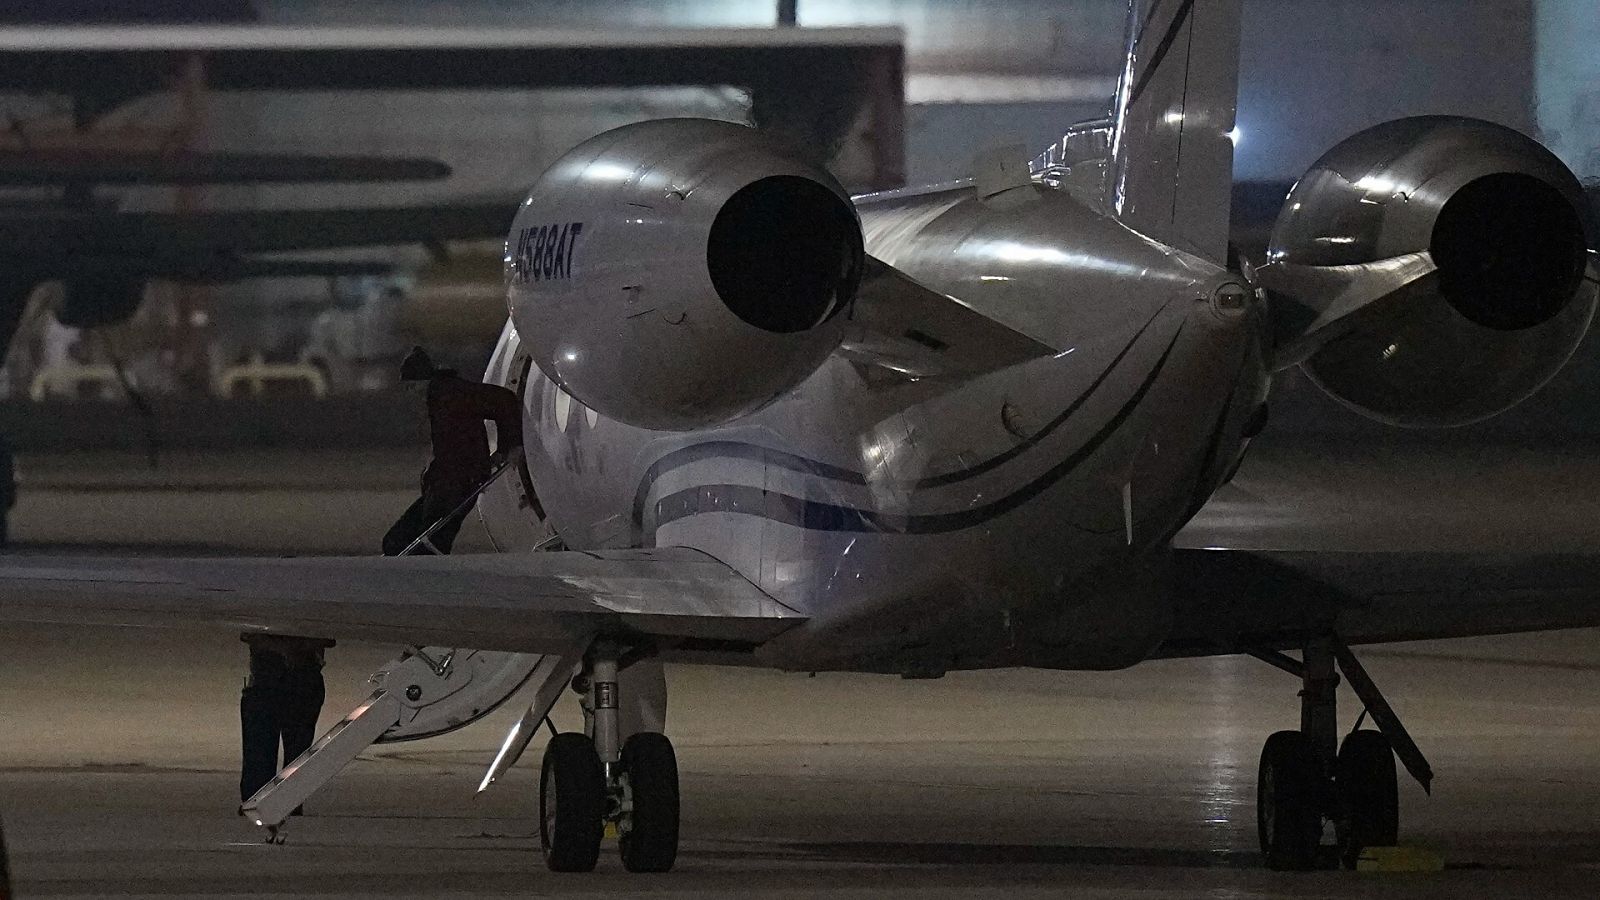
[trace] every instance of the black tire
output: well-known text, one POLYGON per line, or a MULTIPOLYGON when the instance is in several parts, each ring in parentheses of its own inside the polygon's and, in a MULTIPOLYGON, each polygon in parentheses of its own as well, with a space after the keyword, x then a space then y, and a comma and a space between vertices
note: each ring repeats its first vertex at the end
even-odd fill
POLYGON ((1399 834, 1398 782, 1394 755, 1389 740, 1379 731, 1363 730, 1351 733, 1344 741, 1337 758, 1336 783, 1340 805, 1340 848, 1344 863, 1352 866, 1364 847, 1396 846, 1399 834))
POLYGON ((1309 741, 1300 731, 1281 731, 1270 736, 1262 750, 1257 788, 1258 834, 1262 853, 1269 868, 1276 870, 1310 870, 1316 868, 1322 831, 1322 792, 1317 762, 1309 741))
POLYGON ((591 872, 597 863, 603 831, 606 789, 602 765, 591 739, 580 733, 562 733, 554 736, 545 749, 541 771, 540 792, 540 837, 547 868, 557 872, 591 872))
POLYGON ((673 867, 678 849, 680 802, 678 771, 674 750, 669 740, 663 734, 646 732, 632 735, 625 742, 621 755, 623 771, 629 779, 632 801, 631 823, 619 842, 623 866, 630 872, 667 872, 673 867))

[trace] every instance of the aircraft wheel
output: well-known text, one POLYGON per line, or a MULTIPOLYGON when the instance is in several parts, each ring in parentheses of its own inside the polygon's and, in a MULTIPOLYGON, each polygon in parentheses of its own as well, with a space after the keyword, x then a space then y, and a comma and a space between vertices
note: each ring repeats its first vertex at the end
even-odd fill
POLYGON ((1341 825, 1339 841, 1342 857, 1347 866, 1352 866, 1363 847, 1396 846, 1399 832, 1398 785, 1394 755, 1388 739, 1379 731, 1363 730, 1351 733, 1344 741, 1337 758, 1336 785, 1340 802, 1341 825))
POLYGON ((1260 761, 1257 796, 1258 832, 1262 852, 1268 867, 1277 870, 1311 870, 1316 866, 1322 831, 1321 788, 1316 758, 1306 737, 1300 731, 1281 731, 1271 735, 1264 745, 1260 761))
POLYGON ((585 734, 563 733, 553 737, 545 749, 541 770, 540 807, 540 837, 547 868, 557 872, 588 872, 595 868, 603 833, 603 819, 607 797, 605 778, 602 765, 593 743, 585 734))
POLYGON ((621 762, 631 790, 632 810, 629 826, 619 840, 623 864, 629 872, 667 872, 674 864, 679 842, 679 793, 678 770, 674 750, 667 736, 657 733, 643 732, 629 736, 621 752, 621 762))

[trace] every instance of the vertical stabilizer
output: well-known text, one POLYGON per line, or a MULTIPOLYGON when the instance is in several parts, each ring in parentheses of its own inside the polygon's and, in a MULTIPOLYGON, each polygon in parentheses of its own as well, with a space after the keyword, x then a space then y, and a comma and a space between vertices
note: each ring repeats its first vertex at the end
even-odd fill
POLYGON ((1241 0, 1130 0, 1128 51, 1115 102, 1110 193, 1111 206, 1120 220, 1150 237, 1221 263, 1226 258, 1238 76, 1241 0))

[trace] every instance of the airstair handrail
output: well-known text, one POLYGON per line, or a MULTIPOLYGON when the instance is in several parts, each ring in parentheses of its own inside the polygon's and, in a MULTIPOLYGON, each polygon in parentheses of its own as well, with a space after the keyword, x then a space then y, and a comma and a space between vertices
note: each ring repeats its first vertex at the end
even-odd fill
POLYGON ((493 470, 486 480, 477 486, 470 495, 448 513, 435 521, 397 555, 402 556, 413 555, 419 547, 425 546, 437 553, 429 540, 444 524, 469 510, 476 502, 483 492, 493 485, 510 466, 513 459, 510 455, 506 455, 493 470))

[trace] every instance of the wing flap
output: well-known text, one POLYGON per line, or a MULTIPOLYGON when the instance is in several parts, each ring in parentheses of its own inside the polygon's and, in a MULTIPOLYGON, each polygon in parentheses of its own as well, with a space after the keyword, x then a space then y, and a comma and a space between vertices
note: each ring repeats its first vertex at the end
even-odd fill
POLYGON ((0 567, 0 622, 75 623, 252 631, 535 653, 558 652, 597 634, 641 635, 664 639, 758 644, 804 620, 716 559, 687 548, 647 550, 392 558, 368 557, 270 559, 98 559, 14 557, 0 567))

